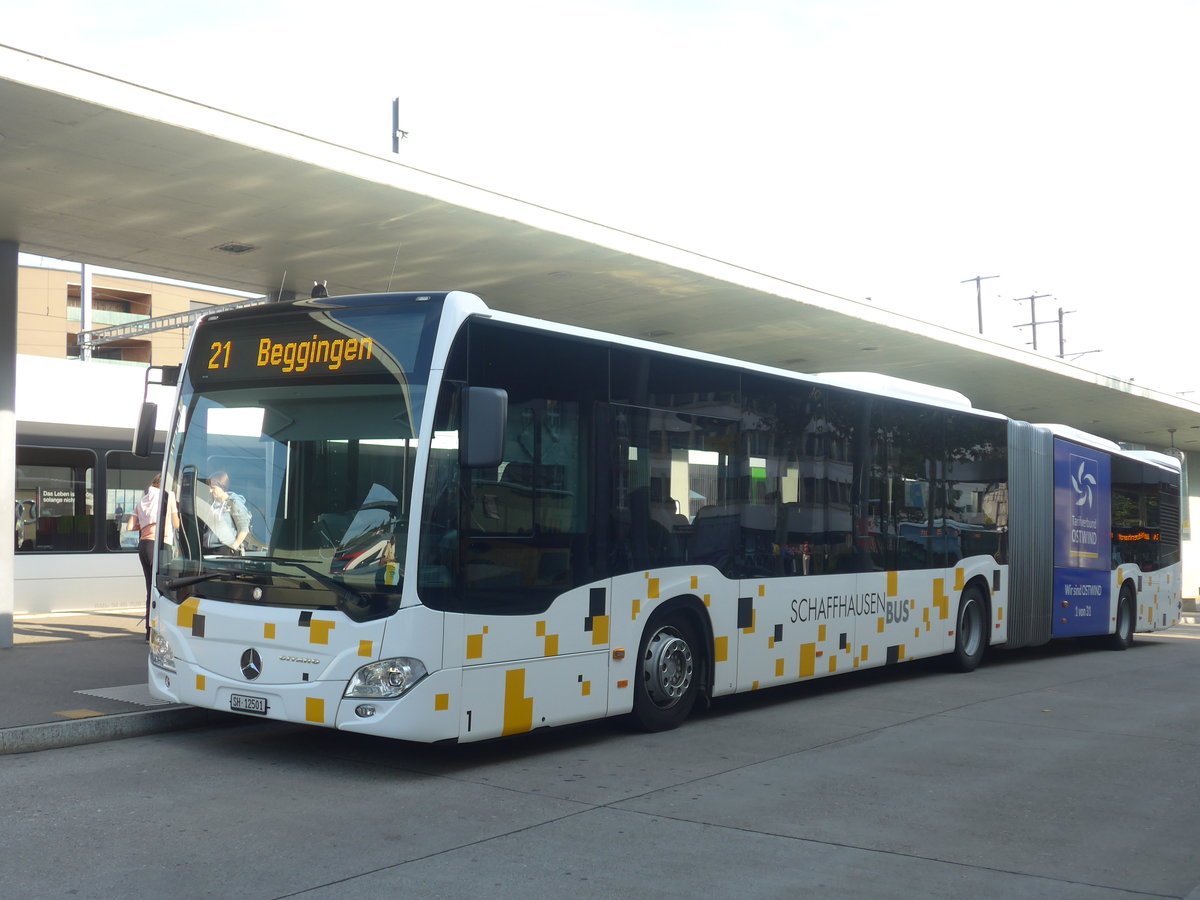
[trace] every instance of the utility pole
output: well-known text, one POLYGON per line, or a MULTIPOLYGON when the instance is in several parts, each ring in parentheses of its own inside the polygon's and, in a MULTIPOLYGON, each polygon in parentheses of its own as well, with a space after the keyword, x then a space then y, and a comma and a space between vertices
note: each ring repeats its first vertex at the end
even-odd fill
POLYGON ((1065 311, 1062 307, 1058 307, 1058 312, 1059 358, 1061 359, 1065 358, 1064 320, 1065 314, 1073 313, 1077 311, 1065 311))
POLYGON ((1014 326, 1015 328, 1032 327, 1032 346, 1035 351, 1037 350, 1037 326, 1041 324, 1051 324, 1047 321, 1039 322, 1036 318, 1036 300, 1052 296, 1048 294, 1042 294, 1040 295, 1036 293, 1028 297, 1020 298, 1013 298, 1015 302, 1030 302, 1030 322, 1014 326))
POLYGON ((399 128, 399 97, 393 99, 392 106, 392 152, 398 155, 400 141, 408 136, 408 132, 399 128))
POLYGON ((967 283, 972 281, 976 283, 977 291, 978 331, 982 335, 983 333, 982 299, 981 298, 981 281, 993 278, 997 278, 1000 276, 977 276, 965 280, 959 283, 967 283))
MULTIPOLYGON (((82 333, 92 329, 94 319, 93 296, 93 282, 91 266, 84 262, 81 266, 81 280, 80 295, 81 305, 80 326, 82 333)), ((92 359, 92 347, 80 345, 79 350, 79 360, 84 361, 92 359)))
MULTIPOLYGON (((1064 315, 1077 312, 1073 310, 1065 310, 1060 307, 1058 311, 1059 345, 1059 359, 1066 359, 1065 349, 1064 326, 1064 315)), ((1102 352, 1099 350, 1088 350, 1071 354, 1071 360, 1093 353, 1102 352)))

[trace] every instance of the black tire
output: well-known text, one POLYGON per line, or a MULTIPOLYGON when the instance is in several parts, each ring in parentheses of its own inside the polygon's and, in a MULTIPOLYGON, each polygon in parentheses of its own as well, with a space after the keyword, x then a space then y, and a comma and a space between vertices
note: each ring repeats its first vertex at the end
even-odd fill
POLYGON ((1112 650, 1121 651, 1126 649, 1132 644, 1135 624, 1135 597, 1132 588, 1127 584, 1122 586, 1119 596, 1117 611, 1117 621, 1115 631, 1104 639, 1104 646, 1112 650))
POLYGON ((637 662, 633 718, 639 727, 650 732, 664 731, 678 727, 690 714, 698 695, 703 668, 699 643, 694 627, 684 614, 676 613, 652 619, 641 640, 637 662))
POLYGON ((967 586, 961 596, 957 614, 955 636, 955 646, 950 656, 950 662, 953 669, 960 672, 970 672, 976 669, 982 661, 988 644, 988 628, 989 620, 987 600, 983 592, 977 586, 967 586))

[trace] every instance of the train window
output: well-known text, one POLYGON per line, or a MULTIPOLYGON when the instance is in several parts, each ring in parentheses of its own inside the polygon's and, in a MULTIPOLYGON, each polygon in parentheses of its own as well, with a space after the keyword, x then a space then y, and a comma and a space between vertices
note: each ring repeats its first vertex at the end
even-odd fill
POLYGON ((94 497, 96 462, 95 454, 89 450, 17 446, 16 451, 16 551, 21 552, 87 551, 94 548, 94 497))
POLYGON ((145 492, 155 474, 160 473, 162 466, 162 454, 153 454, 145 458, 140 458, 127 451, 109 451, 105 456, 105 520, 104 527, 107 550, 137 551, 139 532, 126 529, 127 519, 145 492))

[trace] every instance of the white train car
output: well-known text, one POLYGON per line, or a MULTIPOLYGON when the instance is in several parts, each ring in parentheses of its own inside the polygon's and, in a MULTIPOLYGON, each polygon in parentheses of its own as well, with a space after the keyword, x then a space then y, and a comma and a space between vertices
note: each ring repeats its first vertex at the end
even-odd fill
MULTIPOLYGON (((17 422, 14 587, 14 613, 18 615, 140 607, 144 601, 144 579, 137 555, 137 533, 124 530, 128 512, 141 496, 153 475, 161 469, 161 433, 157 437, 154 456, 140 460, 129 451, 145 387, 146 367, 106 361, 80 361, 18 355, 16 413, 17 422)), ((154 385, 149 391, 159 398, 159 409, 169 415, 171 392, 154 385)))

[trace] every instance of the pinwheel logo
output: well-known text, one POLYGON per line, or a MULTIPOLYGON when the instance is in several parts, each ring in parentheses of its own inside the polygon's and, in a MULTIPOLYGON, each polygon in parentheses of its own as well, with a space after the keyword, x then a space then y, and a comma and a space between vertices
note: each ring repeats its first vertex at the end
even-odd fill
POLYGON ((1094 461, 1076 456, 1071 456, 1071 484, 1076 496, 1075 506, 1091 508, 1094 504, 1095 490, 1099 482, 1094 471, 1096 465, 1094 461))

